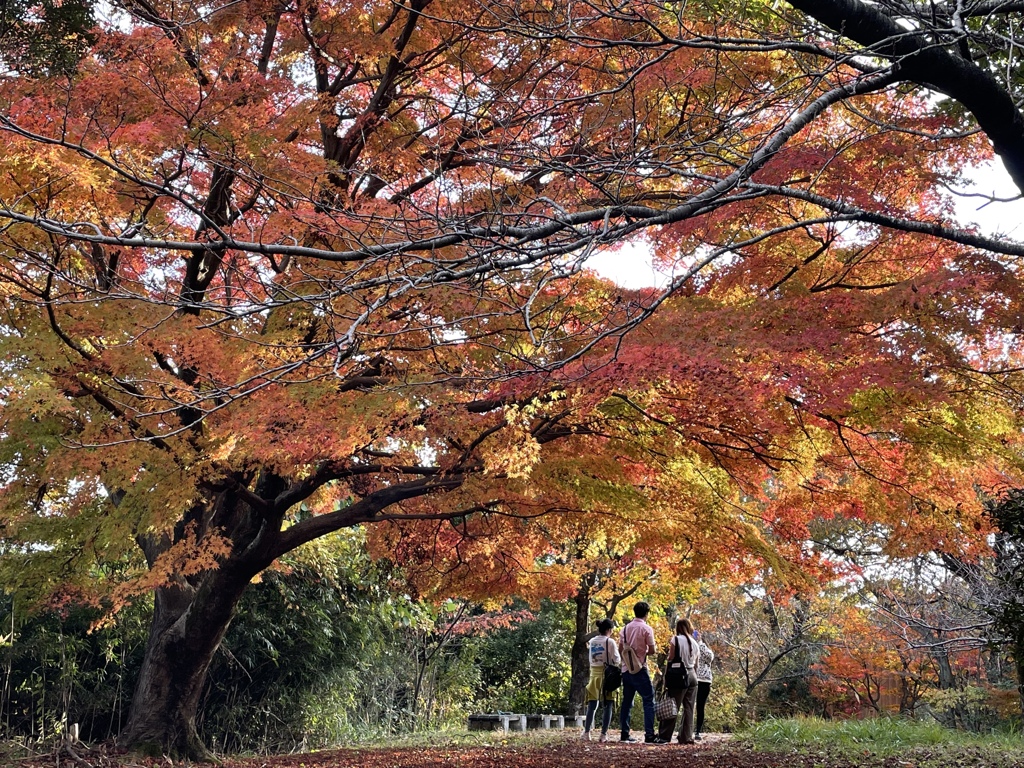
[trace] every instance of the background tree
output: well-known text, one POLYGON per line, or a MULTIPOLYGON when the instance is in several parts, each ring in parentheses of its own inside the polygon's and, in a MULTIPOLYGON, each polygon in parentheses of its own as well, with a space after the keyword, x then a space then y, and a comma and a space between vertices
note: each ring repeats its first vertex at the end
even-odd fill
POLYGON ((1018 490, 1009 490, 1000 498, 990 503, 989 510, 997 529, 995 548, 996 560, 997 600, 987 601, 1000 629, 1008 639, 1017 672, 1018 689, 1021 699, 1022 712, 1024 709, 1024 610, 1021 587, 1024 574, 1024 560, 1021 547, 1024 530, 1024 517, 1022 513, 1022 493, 1018 490))
POLYGON ((58 76, 70 76, 95 39, 92 31, 94 26, 93 3, 89 0, 40 0, 6 0, 0 8, 0 66, 24 74, 48 74, 58 76))

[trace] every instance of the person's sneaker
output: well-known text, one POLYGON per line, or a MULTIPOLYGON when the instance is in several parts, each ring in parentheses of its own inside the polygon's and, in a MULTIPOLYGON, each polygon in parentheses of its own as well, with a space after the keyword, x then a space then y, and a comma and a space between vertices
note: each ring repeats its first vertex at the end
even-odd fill
POLYGON ((620 743, 638 743, 638 739, 632 737, 628 734, 623 734, 620 738, 620 743))
POLYGON ((591 736, 589 731, 583 731, 580 736, 580 739, 584 741, 590 741, 591 736))
POLYGON ((608 741, 608 737, 606 733, 601 733, 598 739, 599 743, 604 743, 608 741))
POLYGON ((694 739, 694 740, 698 742, 703 740, 701 735, 699 734, 695 734, 694 739))
POLYGON ((644 743, 648 744, 666 744, 670 742, 658 736, 653 736, 651 737, 645 737, 644 743))

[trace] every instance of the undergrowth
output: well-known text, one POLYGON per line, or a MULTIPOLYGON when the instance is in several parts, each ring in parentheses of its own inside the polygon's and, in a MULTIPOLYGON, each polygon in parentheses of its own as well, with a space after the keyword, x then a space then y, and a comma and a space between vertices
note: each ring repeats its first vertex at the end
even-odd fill
POLYGON ((1017 755, 1024 765, 1024 741, 1020 733, 1011 731, 988 734, 974 734, 949 729, 934 721, 926 722, 895 718, 879 717, 861 720, 844 720, 828 721, 816 718, 773 719, 755 724, 739 734, 740 741, 755 749, 774 751, 791 750, 825 751, 854 754, 862 754, 867 751, 879 756, 901 755, 914 748, 970 748, 975 751, 1017 755))

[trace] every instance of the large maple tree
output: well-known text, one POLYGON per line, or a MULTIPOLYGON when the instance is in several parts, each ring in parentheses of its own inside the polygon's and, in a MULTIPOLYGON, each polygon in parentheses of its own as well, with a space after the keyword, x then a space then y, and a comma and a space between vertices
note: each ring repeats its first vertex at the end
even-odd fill
POLYGON ((73 72, 7 69, 0 84, 0 127, 6 143, 0 190, 0 289, 6 302, 1 334, 4 582, 28 594, 120 604, 148 591, 156 597, 149 645, 123 741, 202 756, 194 722, 206 671, 245 585, 283 554, 330 531, 353 525, 449 521, 417 534, 422 546, 474 554, 471 582, 509 590, 516 582, 499 542, 516 542, 523 563, 550 554, 551 538, 524 531, 520 521, 542 513, 584 517, 608 510, 600 483, 578 482, 584 471, 683 516, 677 537, 706 540, 673 477, 700 478, 716 494, 750 553, 764 552, 757 525, 771 529, 796 567, 813 568, 799 545, 809 520, 823 514, 869 515, 898 524, 906 547, 970 539, 975 484, 995 484, 1017 471, 1016 414, 1011 400, 1021 308, 1014 261, 1024 246, 956 227, 945 190, 994 147, 1014 173, 1016 110, 992 113, 930 56, 957 57, 958 72, 1013 98, 1017 83, 995 79, 1001 52, 987 25, 1009 12, 920 16, 920 34, 868 33, 834 14, 912 18, 886 4, 806 3, 824 26, 773 4, 465 2, 240 2, 221 7, 135 0, 110 5, 73 72), (587 257, 622 240, 643 237, 675 276, 664 289, 628 293, 585 272, 587 257), (946 94, 963 108, 939 102, 924 87, 946 94), (985 56, 962 55, 979 40, 985 56))

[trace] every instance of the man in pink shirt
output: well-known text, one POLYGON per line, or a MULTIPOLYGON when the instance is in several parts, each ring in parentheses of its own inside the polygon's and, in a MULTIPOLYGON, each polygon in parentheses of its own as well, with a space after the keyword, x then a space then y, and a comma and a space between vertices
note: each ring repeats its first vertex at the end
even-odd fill
POLYGON ((637 742, 630 735, 629 720, 636 693, 640 694, 643 703, 645 738, 645 743, 654 744, 663 744, 668 743, 655 734, 654 690, 646 662, 648 654, 657 653, 653 628, 647 624, 646 619, 650 609, 646 602, 638 602, 634 607, 635 618, 624 626, 619 639, 619 646, 623 661, 622 668, 622 684, 623 696, 620 712, 621 742, 637 742), (629 662, 631 658, 637 663, 631 671, 629 662))

